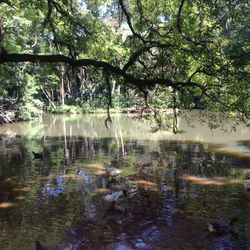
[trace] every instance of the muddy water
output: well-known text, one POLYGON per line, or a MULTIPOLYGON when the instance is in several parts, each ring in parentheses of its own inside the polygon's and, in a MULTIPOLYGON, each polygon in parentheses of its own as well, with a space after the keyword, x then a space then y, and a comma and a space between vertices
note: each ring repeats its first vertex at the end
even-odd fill
POLYGON ((248 129, 240 125, 235 130, 228 124, 223 129, 211 130, 205 125, 201 126, 195 119, 191 128, 184 120, 180 120, 181 134, 174 135, 169 132, 150 133, 149 123, 141 123, 126 116, 115 116, 113 125, 107 129, 104 125, 104 116, 45 116, 41 122, 25 122, 1 126, 0 131, 1 138, 0 145, 0 249, 72 249, 250 249, 250 192, 245 190, 245 185, 250 182, 250 134, 248 129), (207 222, 218 221, 227 228, 223 234, 209 233, 207 222), (107 174, 114 167, 122 171, 116 178, 112 177, 107 174), (239 220, 230 228, 229 223, 234 216, 239 220), (34 156, 32 152, 39 153, 34 156))

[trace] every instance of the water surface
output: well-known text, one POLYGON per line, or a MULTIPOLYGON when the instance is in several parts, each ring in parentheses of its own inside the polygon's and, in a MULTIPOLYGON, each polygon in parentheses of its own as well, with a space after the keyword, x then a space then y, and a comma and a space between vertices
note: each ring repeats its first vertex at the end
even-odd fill
POLYGON ((229 125, 212 131, 205 125, 201 126, 195 119, 191 128, 183 119, 179 122, 183 133, 175 135, 169 132, 151 133, 148 122, 141 123, 126 115, 115 116, 113 125, 108 129, 104 125, 105 116, 45 116, 43 121, 23 122, 0 126, 0 243, 1 249, 34 249, 41 246, 51 249, 250 249, 250 192, 245 191, 244 185, 250 181, 250 136, 249 129, 240 124, 234 132, 229 125), (232 229, 233 233, 222 235, 210 234, 207 229, 207 222, 218 220, 227 225, 232 217, 238 217, 239 220, 232 229), (104 167, 105 163, 123 171, 116 179, 108 177, 104 167), (119 193, 122 189, 127 195, 122 195, 115 203, 106 201, 107 194, 119 193), (35 160, 32 152, 40 153, 40 157, 35 160))

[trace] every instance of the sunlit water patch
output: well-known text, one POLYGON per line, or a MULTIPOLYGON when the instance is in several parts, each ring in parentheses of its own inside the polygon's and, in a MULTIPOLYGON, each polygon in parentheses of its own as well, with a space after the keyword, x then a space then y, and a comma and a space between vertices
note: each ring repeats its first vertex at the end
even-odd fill
MULTIPOLYGON (((0 249, 163 249, 248 249, 250 245, 250 190, 250 161, 248 157, 243 157, 237 152, 231 155, 217 149, 221 144, 217 134, 217 142, 208 141, 203 143, 189 139, 172 137, 168 134, 150 135, 148 127, 129 118, 121 118, 113 125, 113 129, 107 130, 99 118, 73 119, 62 117, 47 117, 43 123, 20 123, 1 127, 0 158, 0 249), (218 220, 228 226, 234 216, 239 220, 227 233, 220 235, 209 232, 207 223, 218 220)), ((223 139, 223 145, 234 142, 244 147, 244 153, 249 146, 246 136, 241 130, 245 138, 236 142, 235 137, 223 139)), ((200 137, 209 138, 209 135, 200 135, 200 137)))

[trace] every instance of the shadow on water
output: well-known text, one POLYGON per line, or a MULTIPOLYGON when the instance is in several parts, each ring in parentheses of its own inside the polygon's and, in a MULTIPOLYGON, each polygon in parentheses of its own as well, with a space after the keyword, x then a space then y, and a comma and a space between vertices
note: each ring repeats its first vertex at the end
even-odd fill
MULTIPOLYGON (((144 140, 122 136, 122 130, 117 130, 114 137, 95 136, 89 137, 87 133, 81 136, 72 132, 71 136, 66 133, 59 136, 52 136, 36 134, 31 136, 25 135, 6 136, 6 134, 0 135, 0 243, 2 249, 248 249, 250 245, 250 192, 245 189, 250 180, 249 158, 216 152, 212 144, 187 141, 165 140, 144 140), (208 231, 207 223, 217 221, 228 225, 232 217, 238 217, 239 221, 233 227, 234 234, 230 232, 219 235, 208 231), (123 171, 118 175, 111 176, 107 168, 114 168, 123 171), (36 158, 33 152, 42 156, 36 158)), ((243 143, 249 146, 249 141, 243 143)), ((70 130, 66 125, 65 130, 70 130)))

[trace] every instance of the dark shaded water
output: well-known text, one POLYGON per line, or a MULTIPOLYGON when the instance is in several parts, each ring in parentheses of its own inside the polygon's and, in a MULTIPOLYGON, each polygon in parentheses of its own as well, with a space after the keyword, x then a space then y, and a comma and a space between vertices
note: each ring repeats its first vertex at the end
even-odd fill
MULTIPOLYGON (((74 128, 71 119, 55 120, 42 123, 19 123, 26 133, 19 133, 9 125, 2 132, 0 147, 0 249, 34 249, 42 246, 48 249, 243 249, 250 249, 250 192, 244 190, 244 186, 250 177, 250 157, 229 153, 217 152, 218 145, 188 141, 180 141, 164 139, 153 140, 127 136, 128 132, 120 125, 113 135, 102 128, 102 134, 94 126, 101 128, 97 117, 84 123, 77 121, 78 127, 74 128), (218 220, 227 224, 234 215, 240 219, 233 228, 233 234, 217 235, 207 232, 207 222, 218 220), (115 179, 108 177, 103 164, 110 164, 123 172, 115 179), (108 193, 114 194, 122 190, 127 192, 114 203, 104 200, 108 193), (41 153, 43 159, 34 159, 32 151, 41 153), (45 131, 52 123, 53 127, 45 131), (77 129, 82 132, 76 134, 77 129)), ((125 124, 128 129, 137 130, 137 134, 143 134, 147 130, 128 118, 119 121, 125 124)), ((238 144, 248 147, 249 142, 245 141, 238 144)))

